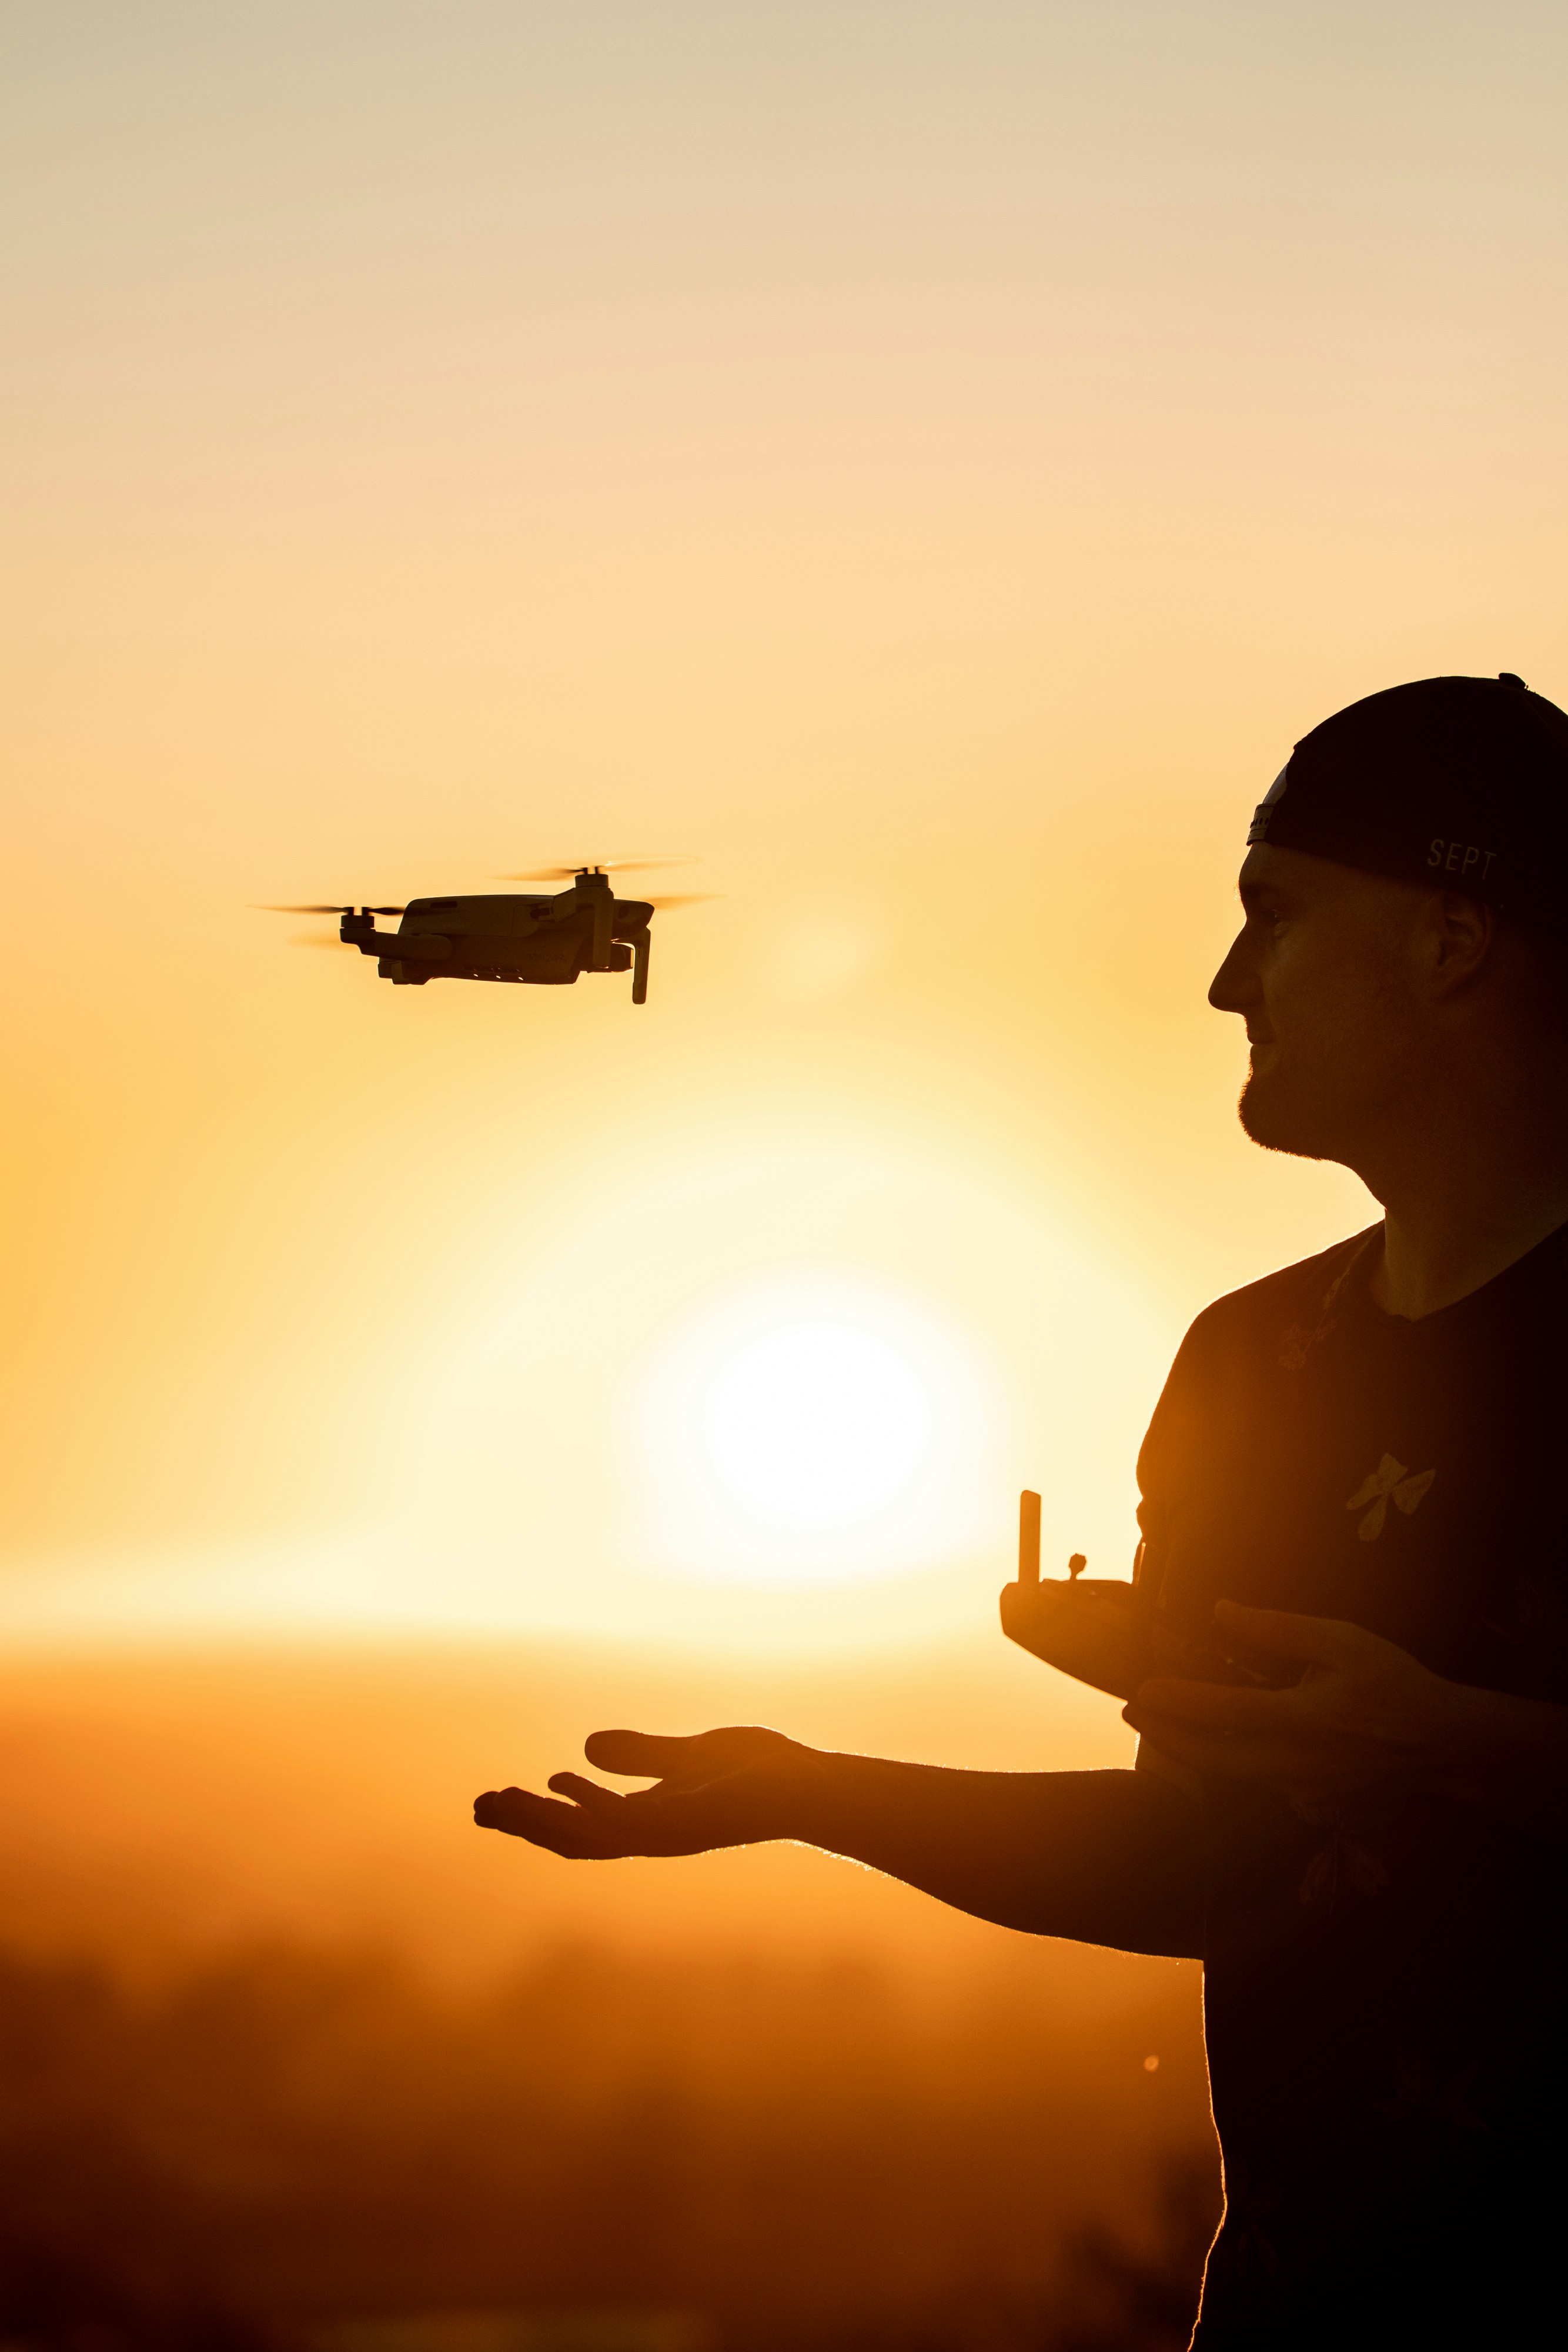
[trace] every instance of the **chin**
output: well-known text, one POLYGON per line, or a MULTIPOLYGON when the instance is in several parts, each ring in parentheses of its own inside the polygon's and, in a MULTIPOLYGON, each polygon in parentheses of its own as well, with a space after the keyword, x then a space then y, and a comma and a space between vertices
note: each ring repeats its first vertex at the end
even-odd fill
POLYGON ((1328 1132, 1328 1122, 1314 1113, 1312 1106, 1299 1099, 1288 1086, 1281 1086, 1277 1074, 1262 1076, 1253 1070, 1243 1086, 1237 1108, 1243 1131, 1260 1147, 1290 1155, 1319 1160, 1337 1157, 1328 1132))

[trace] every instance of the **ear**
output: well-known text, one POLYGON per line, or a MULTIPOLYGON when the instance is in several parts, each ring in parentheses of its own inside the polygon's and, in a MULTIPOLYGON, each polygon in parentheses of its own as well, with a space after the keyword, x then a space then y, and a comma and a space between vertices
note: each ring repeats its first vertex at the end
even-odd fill
POLYGON ((1433 893, 1429 902, 1428 953, 1430 975, 1436 991, 1448 994, 1470 983, 1492 956, 1498 936, 1499 919, 1495 909, 1479 899, 1455 892, 1433 893))

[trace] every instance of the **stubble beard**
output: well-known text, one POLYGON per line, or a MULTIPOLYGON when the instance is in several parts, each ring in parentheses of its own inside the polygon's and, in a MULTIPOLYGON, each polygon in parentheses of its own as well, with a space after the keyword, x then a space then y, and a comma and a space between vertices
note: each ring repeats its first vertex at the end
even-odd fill
POLYGON ((1291 1088, 1281 1087, 1279 1072, 1263 1075, 1249 1066, 1238 1100, 1238 1117, 1245 1135, 1260 1148, 1291 1156, 1319 1160, 1334 1156, 1322 1131, 1324 1121, 1313 1118, 1309 1106, 1291 1099, 1291 1088))

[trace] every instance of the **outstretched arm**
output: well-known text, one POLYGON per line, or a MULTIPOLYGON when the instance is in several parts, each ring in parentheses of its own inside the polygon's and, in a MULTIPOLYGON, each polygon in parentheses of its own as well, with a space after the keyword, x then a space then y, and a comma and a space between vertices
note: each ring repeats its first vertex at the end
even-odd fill
POLYGON ((657 1780, 653 1788, 622 1795, 572 1772, 552 1776, 553 1800, 517 1789, 488 1792, 476 1802, 476 1822, 574 1858, 678 1854, 781 1838, 807 1843, 880 1869, 964 1911, 1013 1928, 1153 1953, 1198 1957, 1202 1949, 1198 1808, 1166 1780, 1126 1771, 1027 1774, 971 1772, 811 1750, 767 1729, 734 1728, 673 1739, 619 1730, 593 1734, 585 1753, 600 1770, 657 1780))

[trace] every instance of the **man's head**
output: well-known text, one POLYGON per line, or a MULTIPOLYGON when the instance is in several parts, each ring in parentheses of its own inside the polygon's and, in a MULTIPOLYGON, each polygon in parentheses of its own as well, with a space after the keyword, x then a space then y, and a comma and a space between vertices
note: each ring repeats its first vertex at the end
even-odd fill
POLYGON ((1434 1106, 1482 1097, 1489 1068, 1537 1069, 1543 1084, 1562 1085, 1568 1021, 1568 716, 1514 680, 1428 680, 1354 704, 1304 739, 1255 815, 1240 883, 1246 921, 1209 992, 1211 1003, 1244 1015, 1253 1055, 1239 1109, 1246 1131, 1267 1148, 1343 1161, 1367 1174, 1399 1133, 1429 1125, 1434 1106))

